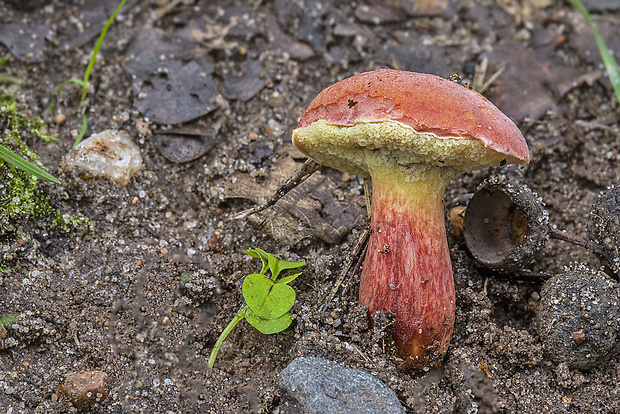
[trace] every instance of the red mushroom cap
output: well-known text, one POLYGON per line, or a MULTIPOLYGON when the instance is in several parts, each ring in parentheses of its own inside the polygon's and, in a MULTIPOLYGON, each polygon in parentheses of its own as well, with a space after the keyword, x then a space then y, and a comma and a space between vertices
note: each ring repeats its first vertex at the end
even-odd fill
POLYGON ((440 138, 455 138, 464 137, 479 140, 484 146, 518 162, 525 163, 529 162, 529 152, 526 142, 517 126, 493 104, 477 92, 454 82, 432 75, 388 69, 380 69, 369 72, 362 73, 340 81, 325 89, 313 100, 299 122, 298 129, 309 126, 316 121, 323 120, 328 124, 342 126, 352 126, 359 122, 368 123, 394 121, 410 127, 417 133, 428 133, 440 138))

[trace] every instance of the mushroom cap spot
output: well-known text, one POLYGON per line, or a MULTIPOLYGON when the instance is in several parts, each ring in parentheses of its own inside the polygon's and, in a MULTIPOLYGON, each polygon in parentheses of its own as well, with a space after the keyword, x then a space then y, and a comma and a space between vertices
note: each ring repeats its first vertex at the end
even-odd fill
POLYGON ((454 168, 461 171, 498 164, 502 161, 529 163, 529 152, 526 141, 517 126, 504 114, 482 95, 457 83, 432 75, 388 69, 380 69, 346 78, 323 90, 310 104, 293 133, 293 143, 303 152, 320 163, 363 176, 368 176, 368 170, 363 159, 369 151, 381 151, 399 165, 427 164, 454 168), (475 152, 467 156, 468 151, 475 152))

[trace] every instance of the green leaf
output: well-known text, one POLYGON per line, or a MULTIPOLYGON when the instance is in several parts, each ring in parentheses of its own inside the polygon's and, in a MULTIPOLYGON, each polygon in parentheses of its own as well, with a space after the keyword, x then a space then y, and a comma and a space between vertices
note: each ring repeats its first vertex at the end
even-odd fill
POLYGON ((254 258, 259 258, 262 262, 262 269, 260 273, 262 275, 264 275, 268 267, 268 259, 270 255, 270 254, 261 249, 257 248, 253 249, 248 249, 244 252, 248 255, 254 258))
POLYGON ((277 284, 289 284, 299 276, 302 274, 300 273, 298 273, 293 275, 285 277, 280 279, 275 282, 277 284))
POLYGON ((269 270, 270 268, 271 274, 271 280, 275 281, 280 272, 279 265, 280 260, 275 256, 273 255, 269 255, 268 260, 269 270))
POLYGON ((306 263, 304 262, 291 262, 279 260, 277 260, 277 262, 274 267, 276 268, 271 268, 272 272, 272 273, 276 275, 271 278, 275 280, 275 279, 282 271, 292 269, 298 268, 306 265, 306 263))
POLYGON ((245 279, 242 288, 243 295, 246 302, 250 309, 255 313, 257 317, 264 319, 273 319, 278 318, 289 311, 292 307, 295 301, 295 292, 293 288, 285 284, 277 284, 271 280, 259 274, 250 274, 245 279))
POLYGON ((281 316, 276 319, 272 319, 268 320, 257 317, 252 310, 248 310, 245 315, 245 320, 249 323, 254 327, 260 332, 264 334, 272 334, 281 332, 288 328, 292 322, 292 317, 291 313, 287 312, 281 316))
POLYGON ((45 171, 34 165, 30 163, 23 158, 19 156, 9 149, 1 145, 0 146, 0 159, 5 161, 11 165, 39 178, 58 184, 60 181, 45 171))

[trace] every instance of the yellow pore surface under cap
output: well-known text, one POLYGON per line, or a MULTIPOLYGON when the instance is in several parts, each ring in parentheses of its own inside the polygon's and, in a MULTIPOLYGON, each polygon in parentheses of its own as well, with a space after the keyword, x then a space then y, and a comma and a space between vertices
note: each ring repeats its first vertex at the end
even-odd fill
POLYGON ((352 126, 341 126, 329 124, 321 119, 306 127, 295 129, 292 134, 293 142, 295 146, 318 163, 366 178, 372 176, 371 171, 383 165, 388 169, 399 167, 409 170, 414 177, 420 172, 429 172, 434 170, 443 175, 454 176, 466 171, 499 164, 503 161, 510 163, 517 162, 516 158, 502 154, 486 146, 480 141, 474 138, 452 137, 438 137, 429 133, 418 133, 410 127, 395 121, 388 120, 379 122, 359 122, 352 126))

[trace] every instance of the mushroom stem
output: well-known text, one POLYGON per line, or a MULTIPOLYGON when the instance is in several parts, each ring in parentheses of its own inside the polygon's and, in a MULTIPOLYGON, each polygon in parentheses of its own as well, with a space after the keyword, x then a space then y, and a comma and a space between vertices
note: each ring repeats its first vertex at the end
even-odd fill
POLYGON ((394 311, 396 318, 392 333, 396 354, 404 360, 403 368, 413 371, 419 371, 440 364, 447 349, 453 330, 455 307, 455 293, 452 269, 445 231, 443 197, 447 182, 452 176, 449 169, 432 167, 422 171, 412 171, 399 166, 370 168, 373 184, 371 234, 360 282, 360 302, 368 306, 370 315, 377 311, 394 311))

